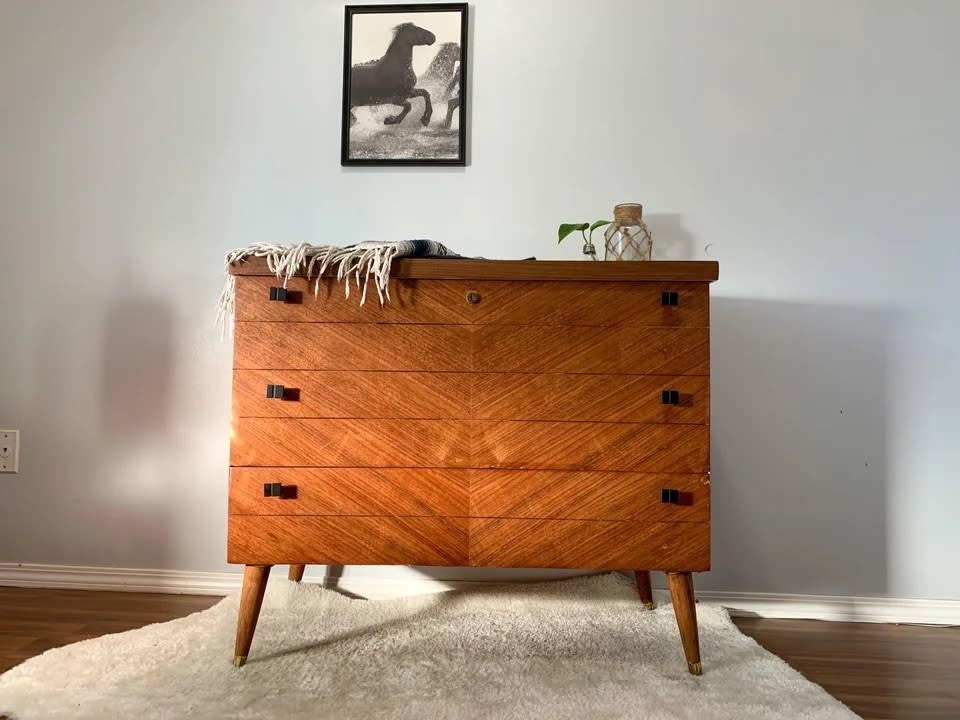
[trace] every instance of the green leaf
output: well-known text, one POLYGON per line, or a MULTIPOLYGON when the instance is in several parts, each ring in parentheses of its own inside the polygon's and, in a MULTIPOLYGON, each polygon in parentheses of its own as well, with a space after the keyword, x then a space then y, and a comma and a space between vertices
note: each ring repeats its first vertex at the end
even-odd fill
POLYGON ((589 223, 569 224, 565 223, 560 225, 558 229, 558 243, 560 242, 570 234, 575 231, 583 231, 589 229, 589 223))
POLYGON ((596 229, 602 227, 611 223, 613 221, 607 220, 597 220, 589 226, 589 230, 591 233, 596 229))

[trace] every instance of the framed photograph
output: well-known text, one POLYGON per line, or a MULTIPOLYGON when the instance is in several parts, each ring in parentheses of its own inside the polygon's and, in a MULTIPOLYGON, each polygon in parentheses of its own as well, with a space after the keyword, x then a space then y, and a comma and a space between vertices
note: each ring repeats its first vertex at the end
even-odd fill
POLYGON ((467 3, 462 3, 346 6, 345 11, 344 74, 341 146, 341 164, 346 165, 465 165, 467 52, 467 3))

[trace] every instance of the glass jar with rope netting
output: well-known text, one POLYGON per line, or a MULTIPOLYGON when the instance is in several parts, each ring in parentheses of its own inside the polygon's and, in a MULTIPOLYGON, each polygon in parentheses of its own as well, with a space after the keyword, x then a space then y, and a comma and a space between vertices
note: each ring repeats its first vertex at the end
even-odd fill
POLYGON ((615 206, 614 211, 614 220, 606 228, 604 232, 604 260, 652 260, 653 239, 651 234, 642 219, 642 205, 638 203, 623 203, 615 206))

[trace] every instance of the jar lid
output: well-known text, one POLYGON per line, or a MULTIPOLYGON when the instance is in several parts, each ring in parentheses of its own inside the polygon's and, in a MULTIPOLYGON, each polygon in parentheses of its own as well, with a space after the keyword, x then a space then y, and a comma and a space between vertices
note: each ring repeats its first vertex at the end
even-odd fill
POLYGON ((613 213, 615 222, 621 226, 640 225, 642 218, 642 205, 638 203, 623 203, 615 205, 613 213))

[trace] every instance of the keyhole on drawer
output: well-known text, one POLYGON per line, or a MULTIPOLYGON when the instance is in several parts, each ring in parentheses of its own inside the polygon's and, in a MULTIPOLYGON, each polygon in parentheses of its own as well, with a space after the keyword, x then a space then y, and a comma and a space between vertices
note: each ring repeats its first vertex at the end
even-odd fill
POLYGON ((472 304, 476 304, 480 302, 481 298, 480 294, 475 291, 470 291, 466 296, 467 301, 472 304))

